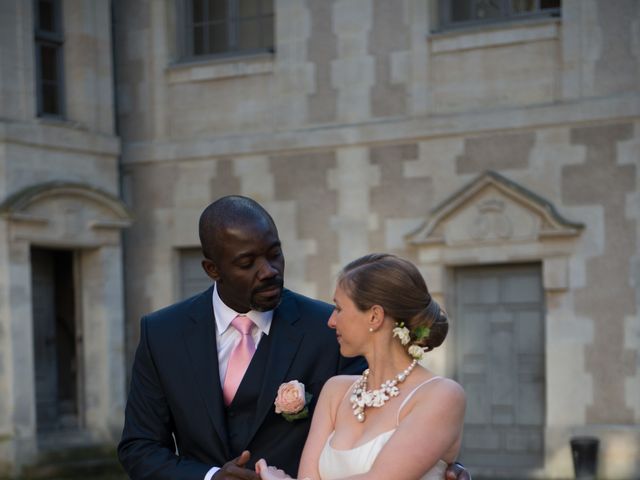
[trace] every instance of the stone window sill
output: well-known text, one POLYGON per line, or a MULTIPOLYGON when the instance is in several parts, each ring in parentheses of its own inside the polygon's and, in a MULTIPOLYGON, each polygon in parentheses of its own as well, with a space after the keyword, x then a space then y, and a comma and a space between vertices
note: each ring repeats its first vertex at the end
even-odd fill
POLYGON ((559 38, 560 18, 535 20, 512 23, 504 23, 476 26, 463 29, 432 33, 428 38, 431 52, 437 54, 499 46, 536 41, 555 39, 559 38))
POLYGON ((74 121, 62 116, 36 116, 36 121, 39 125, 48 126, 67 128, 78 130, 87 130, 80 122, 74 121))
POLYGON ((205 81, 220 79, 233 78, 254 75, 269 74, 274 71, 274 54, 260 54, 258 55, 218 59, 212 59, 173 64, 167 68, 167 75, 169 84, 205 81))

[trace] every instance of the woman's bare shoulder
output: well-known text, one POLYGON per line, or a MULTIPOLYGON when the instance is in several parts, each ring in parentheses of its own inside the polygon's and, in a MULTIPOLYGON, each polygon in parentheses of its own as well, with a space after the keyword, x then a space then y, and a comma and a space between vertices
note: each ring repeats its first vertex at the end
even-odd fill
POLYGON ((421 402, 418 400, 428 398, 431 400, 438 400, 438 404, 443 404, 451 406, 456 405, 464 406, 466 402, 466 396, 463 387, 454 380, 446 377, 438 377, 437 380, 427 382, 416 390, 416 398, 419 404, 426 406, 433 405, 434 401, 426 402, 421 402))
POLYGON ((463 409, 466 402, 465 392, 461 385, 449 378, 431 374, 418 382, 409 393, 409 397, 404 401, 402 410, 405 415, 416 408, 420 410, 433 410, 433 405, 452 404, 462 405, 463 409))
POLYGON ((447 377, 439 377, 438 381, 433 383, 440 384, 440 388, 453 394, 460 395, 464 395, 464 389, 459 383, 452 379, 447 377))

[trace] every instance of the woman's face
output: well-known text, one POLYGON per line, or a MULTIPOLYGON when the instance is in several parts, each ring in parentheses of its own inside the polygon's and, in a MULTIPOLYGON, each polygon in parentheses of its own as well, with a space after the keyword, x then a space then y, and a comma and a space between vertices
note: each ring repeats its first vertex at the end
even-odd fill
POLYGON ((328 326, 336 330, 337 339, 340 346, 340 351, 343 356, 350 357, 364 354, 363 348, 370 334, 368 330, 369 326, 368 320, 371 316, 369 311, 360 311, 344 290, 338 285, 335 291, 334 298, 335 308, 328 321, 328 326))

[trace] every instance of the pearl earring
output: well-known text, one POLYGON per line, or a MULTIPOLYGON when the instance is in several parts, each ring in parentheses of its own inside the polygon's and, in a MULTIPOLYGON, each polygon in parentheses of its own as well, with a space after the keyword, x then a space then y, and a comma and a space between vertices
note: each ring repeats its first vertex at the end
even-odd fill
POLYGON ((374 331, 373 327, 370 327, 369 329, 369 333, 370 331, 371 333, 374 331))

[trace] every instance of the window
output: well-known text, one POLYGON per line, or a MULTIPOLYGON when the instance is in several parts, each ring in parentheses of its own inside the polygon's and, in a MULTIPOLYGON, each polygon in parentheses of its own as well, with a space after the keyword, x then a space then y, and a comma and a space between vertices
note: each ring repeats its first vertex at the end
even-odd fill
POLYGON ((63 108, 63 64, 62 51, 63 39, 62 30, 61 7, 59 0, 34 0, 34 27, 36 70, 37 112, 38 116, 47 116, 62 117, 64 113, 63 108))
POLYGON ((274 17, 273 0, 183 0, 181 16, 184 20, 183 25, 183 58, 190 59, 211 56, 231 55, 267 52, 272 52, 274 45, 274 17))
POLYGON ((481 24, 513 21, 521 19, 556 17, 560 15, 561 7, 561 0, 440 0, 439 5, 441 29, 449 29, 481 24))
POLYGON ((202 249, 198 247, 196 248, 186 248, 178 250, 180 266, 180 298, 184 299, 201 292, 205 290, 211 286, 213 282, 204 271, 201 264, 203 257, 202 249))

